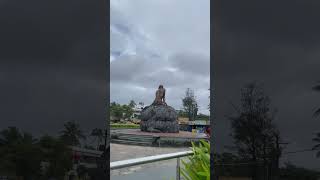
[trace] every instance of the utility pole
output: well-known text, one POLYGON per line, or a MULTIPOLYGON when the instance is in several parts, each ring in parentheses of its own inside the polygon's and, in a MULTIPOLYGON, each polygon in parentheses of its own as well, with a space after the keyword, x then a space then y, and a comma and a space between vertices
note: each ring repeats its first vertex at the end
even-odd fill
POLYGON ((274 164, 275 166, 274 170, 275 168, 275 172, 273 177, 275 177, 275 180, 278 180, 279 178, 279 168, 281 153, 281 149, 280 145, 286 145, 290 143, 286 142, 280 142, 280 136, 277 132, 275 135, 276 147, 275 160, 274 164))

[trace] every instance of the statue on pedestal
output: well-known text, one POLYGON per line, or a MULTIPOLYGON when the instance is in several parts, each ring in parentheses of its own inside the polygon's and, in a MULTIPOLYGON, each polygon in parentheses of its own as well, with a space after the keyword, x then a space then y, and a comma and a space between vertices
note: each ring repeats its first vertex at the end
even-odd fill
POLYGON ((141 118, 140 127, 141 131, 152 132, 159 132, 174 133, 178 133, 179 131, 178 115, 174 108, 170 106, 167 105, 165 101, 165 95, 166 91, 163 85, 160 85, 157 90, 155 95, 155 99, 151 105, 144 108, 141 113, 141 118))

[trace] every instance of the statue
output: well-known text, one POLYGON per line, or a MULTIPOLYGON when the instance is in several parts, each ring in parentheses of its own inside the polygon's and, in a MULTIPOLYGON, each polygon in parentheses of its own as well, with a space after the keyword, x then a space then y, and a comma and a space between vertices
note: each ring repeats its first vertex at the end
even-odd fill
POLYGON ((167 105, 165 101, 165 91, 166 91, 164 87, 162 86, 164 85, 159 85, 158 90, 156 91, 154 103, 153 101, 152 105, 167 105))
POLYGON ((176 111, 173 107, 167 105, 165 101, 165 88, 161 84, 155 94, 155 99, 151 105, 150 106, 146 106, 141 112, 141 118, 140 127, 141 131, 150 132, 157 132, 174 133, 178 133, 179 131, 178 115, 176 111))

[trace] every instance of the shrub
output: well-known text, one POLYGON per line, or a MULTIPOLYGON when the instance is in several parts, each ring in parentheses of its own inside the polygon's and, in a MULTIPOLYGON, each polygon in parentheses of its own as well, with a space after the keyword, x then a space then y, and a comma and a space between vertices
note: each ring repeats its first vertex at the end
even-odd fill
POLYGON ((116 124, 110 124, 110 128, 114 128, 119 129, 123 128, 124 129, 136 129, 140 128, 140 125, 134 124, 120 124, 114 123, 116 124))
POLYGON ((207 141, 201 140, 198 146, 196 145, 192 142, 192 149, 194 154, 193 155, 188 157, 188 162, 181 160, 183 161, 181 161, 184 166, 183 168, 180 168, 180 172, 184 179, 189 180, 210 180, 210 145, 207 141))

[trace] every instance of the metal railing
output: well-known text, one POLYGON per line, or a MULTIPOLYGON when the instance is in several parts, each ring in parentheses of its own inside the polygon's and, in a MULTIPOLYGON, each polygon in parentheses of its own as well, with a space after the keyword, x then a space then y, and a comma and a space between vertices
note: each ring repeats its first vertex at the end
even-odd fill
POLYGON ((180 152, 174 153, 164 154, 152 156, 150 156, 139 158, 124 160, 120 161, 110 162, 110 170, 112 170, 129 167, 133 166, 138 165, 149 163, 166 160, 177 158, 176 173, 176 180, 180 180, 180 159, 181 157, 185 157, 190 155, 194 155, 192 151, 182 151, 184 152, 180 152))

